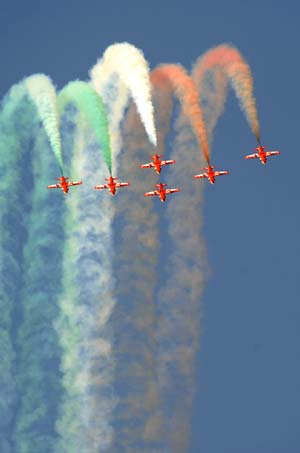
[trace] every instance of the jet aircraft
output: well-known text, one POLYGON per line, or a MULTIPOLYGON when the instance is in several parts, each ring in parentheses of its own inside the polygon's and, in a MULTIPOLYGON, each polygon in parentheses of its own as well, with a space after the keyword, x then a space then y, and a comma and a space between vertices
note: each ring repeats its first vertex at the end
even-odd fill
POLYGON ((230 172, 226 171, 215 171, 215 166, 208 165, 208 166, 203 168, 204 172, 200 174, 196 175, 194 175, 194 178, 197 179, 207 178, 211 184, 214 184, 215 182, 215 177, 223 175, 226 175, 230 172))
POLYGON ((109 178, 105 178, 106 181, 108 181, 107 183, 100 185, 95 186, 94 189, 99 190, 105 189, 109 189, 109 190, 113 196, 116 194, 117 190, 117 188, 122 187, 128 186, 131 184, 128 182, 122 183, 118 182, 114 182, 119 179, 111 176, 109 178))
POLYGON ((66 177, 62 176, 58 178, 55 179, 61 182, 58 183, 53 185, 48 185, 47 187, 48 189, 52 189, 61 188, 61 190, 65 193, 63 194, 67 194, 69 190, 69 187, 82 184, 82 181, 72 182, 74 181, 68 181, 69 177, 66 177))
POLYGON ((161 167, 167 165, 171 164, 175 164, 177 162, 174 160, 161 160, 162 155, 155 154, 151 156, 153 162, 147 163, 139 166, 142 168, 155 168, 155 172, 159 175, 161 171, 161 167))
POLYGON ((267 157, 280 154, 280 151, 266 151, 264 150, 268 147, 265 146, 261 146, 261 145, 256 148, 253 148, 259 152, 253 154, 247 155, 246 154, 245 159, 252 159, 259 158, 262 164, 266 164, 267 160, 267 157))
POLYGON ((169 194, 177 192, 181 191, 180 190, 179 188, 171 189, 167 189, 164 187, 168 185, 167 184, 159 183, 160 184, 156 184, 155 187, 158 187, 158 190, 148 192, 143 195, 146 196, 159 196, 161 202, 165 202, 166 200, 166 195, 169 194))

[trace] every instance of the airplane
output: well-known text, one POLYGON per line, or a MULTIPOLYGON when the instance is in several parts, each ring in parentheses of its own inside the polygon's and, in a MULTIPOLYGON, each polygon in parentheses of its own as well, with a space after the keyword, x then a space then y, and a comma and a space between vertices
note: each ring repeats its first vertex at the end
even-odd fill
POLYGON ((82 184, 82 181, 72 182, 74 181, 68 181, 69 177, 66 177, 62 176, 58 178, 54 178, 59 181, 60 181, 59 183, 52 185, 48 185, 47 188, 50 189, 61 188, 61 190, 65 193, 63 194, 67 194, 69 190, 69 187, 82 184))
POLYGON ((152 162, 145 164, 139 166, 142 168, 150 168, 154 167, 157 174, 160 174, 162 166, 176 163, 176 161, 174 160, 161 160, 162 155, 155 154, 151 156, 153 162, 152 162))
POLYGON ((165 189, 165 186, 167 186, 167 184, 160 183, 155 185, 155 187, 158 187, 158 190, 157 190, 145 193, 144 196, 159 196, 161 202, 165 202, 166 200, 166 195, 169 194, 177 192, 181 191, 180 190, 179 188, 171 189, 165 189))
POLYGON ((209 163, 208 167, 205 167, 203 168, 204 172, 200 174, 194 176, 195 179, 207 178, 211 184, 214 184, 215 182, 215 177, 229 174, 229 172, 227 171, 215 171, 215 166, 211 166, 209 163))
POLYGON ((94 186, 94 189, 98 190, 107 189, 111 192, 112 196, 114 196, 115 195, 117 191, 116 188, 128 186, 131 184, 128 182, 123 183, 115 182, 115 181, 119 179, 111 176, 109 178, 105 178, 106 181, 108 181, 108 183, 100 185, 94 186))
POLYGON ((245 156, 245 159, 248 159, 259 158, 262 164, 266 164, 267 160, 267 157, 280 154, 280 151, 266 151, 264 150, 268 147, 264 146, 261 146, 261 145, 256 148, 253 148, 259 152, 257 153, 256 153, 248 155, 245 156))

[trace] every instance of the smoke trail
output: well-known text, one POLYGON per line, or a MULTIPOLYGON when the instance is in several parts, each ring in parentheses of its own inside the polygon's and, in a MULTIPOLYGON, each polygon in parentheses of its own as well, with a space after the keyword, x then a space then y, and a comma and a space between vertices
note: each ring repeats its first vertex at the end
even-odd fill
MULTIPOLYGON (((171 451, 178 452, 187 451, 189 441, 191 412, 195 385, 194 367, 199 338, 199 301, 203 285, 204 257, 202 241, 200 235, 201 221, 199 214, 201 205, 200 186, 193 184, 192 176, 196 158, 199 154, 199 144, 206 151, 205 158, 209 161, 206 129, 202 114, 198 104, 198 93, 194 84, 181 66, 175 65, 166 65, 156 68, 151 74, 151 80, 155 88, 154 96, 157 119, 158 136, 165 148, 172 110, 172 95, 175 94, 179 101, 183 112, 181 119, 176 123, 177 138, 170 157, 176 158, 178 164, 171 167, 170 176, 171 186, 179 184, 182 191, 178 197, 170 197, 162 211, 162 218, 160 223, 162 248, 160 255, 160 287, 156 309, 152 307, 152 322, 147 321, 150 327, 146 332, 152 344, 152 375, 148 386, 153 396, 152 410, 148 412, 142 438, 144 442, 142 446, 150 451, 171 451)), ((150 210, 146 216, 153 229, 153 215, 150 210)), ((138 326, 138 318, 135 313, 132 318, 132 323, 138 326)), ((132 143, 134 137, 130 133, 128 137, 132 143)), ((136 132, 136 124, 130 126, 136 132)), ((131 149, 127 154, 131 156, 131 149)), ((155 225, 157 229, 157 218, 155 225)), ((140 354, 137 358, 141 360, 140 354)))
POLYGON ((228 79, 225 74, 218 65, 211 70, 206 72, 204 76, 199 79, 199 83, 197 78, 193 79, 198 88, 200 100, 201 109, 203 113, 206 127, 207 135, 209 139, 210 147, 212 143, 213 133, 219 118, 223 112, 228 91, 228 79))
POLYGON ((151 81, 154 86, 159 86, 162 82, 164 85, 167 80, 172 87, 182 106, 183 114, 189 118, 198 142, 204 154, 207 163, 211 162, 210 161, 209 144, 208 143, 206 129, 204 121, 203 114, 199 105, 198 92, 194 83, 191 78, 187 75, 186 70, 180 65, 169 64, 158 66, 151 74, 151 81))
POLYGON ((56 172, 56 162, 53 158, 45 133, 39 129, 39 119, 32 115, 33 120, 27 126, 35 138, 31 150, 33 170, 33 180, 23 180, 23 189, 29 190, 33 184, 31 201, 32 207, 27 219, 28 229, 28 238, 24 250, 23 288, 21 293, 23 320, 18 332, 18 342, 19 356, 17 372, 17 380, 20 399, 16 417, 15 438, 15 451, 27 453, 36 452, 53 452, 57 439, 55 428, 58 404, 62 392, 59 365, 61 353, 56 332, 53 327, 53 323, 57 316, 57 300, 61 287, 61 266, 63 239, 62 218, 63 209, 61 192, 56 194, 46 189, 46 185, 56 172))
MULTIPOLYGON (((192 76, 199 88, 200 94, 201 95, 203 86, 202 86, 204 78, 207 72, 213 70, 217 67, 221 68, 230 81, 242 108, 245 113, 251 129, 257 140, 258 144, 261 144, 258 118, 255 99, 253 93, 253 80, 250 67, 237 49, 226 44, 224 44, 210 50, 198 59, 193 67, 192 76)), ((224 104, 220 106, 220 114, 222 113, 224 104)))
MULTIPOLYGON (((115 267, 115 275, 118 287, 118 297, 120 302, 117 306, 113 319, 116 319, 116 343, 117 365, 116 374, 119 402, 115 412, 119 435, 115 438, 114 451, 174 451, 185 451, 177 449, 176 445, 187 444, 187 435, 179 435, 181 428, 189 419, 189 414, 183 414, 189 405, 183 397, 178 397, 184 405, 182 412, 176 407, 172 424, 178 423, 176 427, 181 444, 166 421, 171 417, 166 406, 171 403, 165 388, 161 371, 157 374, 156 368, 163 369, 165 365, 164 344, 168 342, 165 326, 167 313, 161 312, 155 305, 154 296, 156 287, 159 283, 157 270, 159 249, 158 244, 158 217, 154 206, 157 200, 145 200, 141 194, 150 189, 155 177, 152 171, 139 171, 138 164, 149 160, 151 150, 147 145, 147 140, 134 111, 130 110, 124 126, 125 132, 124 142, 127 150, 118 157, 125 177, 131 179, 132 189, 121 194, 118 200, 115 228, 119 232, 115 240, 117 261, 115 267), (156 333, 157 322, 159 327, 156 333)), ((191 122, 193 106, 189 105, 189 101, 198 103, 198 94, 193 83, 182 68, 170 64, 171 71, 153 71, 150 78, 154 85, 155 112, 158 137, 158 146, 160 153, 166 146, 166 140, 169 130, 173 104, 172 95, 176 94, 189 116, 187 121, 191 122), (186 87, 192 91, 193 97, 185 92, 186 87)), ((197 316, 193 317, 190 312, 189 322, 195 331, 189 333, 185 332, 184 342, 197 336, 197 328, 194 328, 193 322, 197 323, 197 316)), ((173 313, 169 295, 162 292, 162 299, 166 298, 165 305, 173 313)), ((180 255, 182 272, 187 274, 187 264, 180 255)), ((169 376, 168 383, 174 393, 174 380, 169 376)), ((169 241, 164 230, 161 236, 164 243, 169 241)), ((180 282, 184 279, 179 271, 174 271, 180 282)), ((185 321, 179 318, 175 327, 180 330, 179 321, 185 326, 185 321)), ((169 275, 165 276, 164 265, 159 268, 168 282, 169 275)), ((171 340, 176 345, 175 328, 171 340)), ((173 263, 168 262, 169 267, 173 273, 173 263)), ((194 364, 194 352, 189 354, 194 364)), ((193 315, 197 314, 195 309, 191 310, 193 315)), ((197 218, 197 210, 192 215, 197 218)), ((161 225, 168 221, 165 217, 161 225)), ((177 243, 172 244, 177 251, 177 243)), ((190 203, 186 197, 184 203, 190 203)), ((184 217, 180 216, 181 225, 184 217)), ((179 171, 182 172, 182 162, 179 171)), ((184 389, 185 393, 189 394, 188 390, 184 389)), ((177 359, 172 357, 175 364, 177 359)), ((191 375, 190 365, 188 371, 191 375)), ((195 296, 199 295, 196 290, 195 296)))
POLYGON ((0 245, 0 308, 1 312, 0 329, 1 362, 0 369, 0 451, 9 453, 14 451, 12 444, 12 435, 15 409, 17 404, 15 376, 16 362, 16 350, 15 337, 20 318, 20 288, 22 284, 22 252, 26 239, 26 231, 24 213, 28 207, 27 194, 23 186, 23 179, 29 171, 28 165, 29 159, 25 155, 28 148, 28 120, 33 112, 28 112, 24 88, 21 83, 12 87, 2 102, 0 116, 0 131, 1 135, 0 146, 0 220, 1 224, 0 245))
POLYGON ((158 293, 157 324, 157 357, 156 364, 158 375, 158 382, 161 405, 161 427, 166 451, 178 452, 187 451, 190 439, 192 409, 196 383, 195 369, 196 361, 196 355, 199 345, 200 321, 200 299, 203 288, 205 265, 205 255, 203 241, 201 235, 202 219, 201 215, 202 205, 202 190, 200 185, 195 185, 192 179, 195 164, 198 154, 198 145, 195 141, 193 132, 189 125, 190 121, 188 117, 181 116, 177 122, 175 128, 177 136, 171 157, 176 159, 177 163, 172 170, 172 180, 179 184, 181 191, 176 198, 169 197, 163 219, 163 225, 167 225, 167 231, 163 231, 164 241, 168 246, 167 250, 161 257, 161 267, 164 272, 164 281, 158 293), (188 158, 182 159, 185 154, 188 158))
POLYGON ((97 146, 89 143, 90 130, 81 119, 77 124, 79 130, 75 140, 75 147, 73 152, 71 168, 72 174, 78 174, 85 182, 78 191, 73 190, 66 198, 65 215, 65 228, 66 240, 63 261, 63 293, 59 302, 60 313, 56 325, 63 352, 61 368, 63 375, 64 394, 60 410, 60 416, 56 426, 60 437, 56 452, 71 452, 90 453, 109 450, 113 438, 112 421, 112 412, 115 404, 112 386, 114 363, 112 352, 112 330, 110 324, 110 318, 114 309, 113 286, 111 263, 112 248, 111 229, 113 210, 110 197, 107 193, 100 194, 92 189, 94 182, 103 178, 106 166, 100 160, 99 150, 97 146))
MULTIPOLYGON (((155 353, 155 316, 154 294, 157 283, 157 269, 159 248, 158 239, 158 221, 153 202, 144 198, 143 193, 150 189, 155 180, 153 171, 142 171, 138 165, 148 161, 151 153, 149 143, 135 107, 131 104, 123 129, 124 151, 119 156, 119 163, 124 178, 130 181, 131 186, 120 191, 114 201, 116 205, 114 225, 114 243, 115 251, 114 268, 117 290, 117 304, 112 319, 115 330, 114 350, 116 358, 115 388, 118 398, 114 416, 117 434, 111 451, 158 451, 158 439, 154 438, 150 430, 153 418, 153 413, 158 404, 154 365, 155 353)), ((162 134, 159 134, 159 146, 162 147, 162 134)))
POLYGON ((125 42, 112 45, 107 48, 102 57, 90 71, 91 83, 97 91, 103 98, 105 105, 107 106, 114 154, 118 154, 121 146, 120 129, 120 125, 128 101, 129 91, 135 103, 150 141, 154 147, 157 143, 153 112, 153 108, 151 98, 151 87, 149 79, 149 68, 142 52, 132 45, 125 42))
POLYGON ((48 137, 61 172, 63 175, 63 164, 59 126, 59 118, 57 106, 57 102, 55 89, 49 77, 43 74, 36 74, 25 79, 24 83, 32 100, 36 106, 38 112, 48 137))
POLYGON ((110 173, 112 170, 112 162, 108 124, 107 115, 103 102, 101 98, 92 87, 85 82, 79 81, 72 81, 60 91, 58 98, 58 103, 61 111, 63 111, 67 103, 73 102, 85 117, 93 130, 99 147, 104 154, 104 158, 110 173))

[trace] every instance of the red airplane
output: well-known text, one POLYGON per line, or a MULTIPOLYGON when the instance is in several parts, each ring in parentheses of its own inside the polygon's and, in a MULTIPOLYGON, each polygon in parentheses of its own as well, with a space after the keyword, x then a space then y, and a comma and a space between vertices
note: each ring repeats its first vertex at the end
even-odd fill
POLYGON ((180 190, 179 188, 171 189, 165 189, 165 186, 167 186, 167 184, 160 183, 155 185, 155 187, 158 187, 158 190, 157 190, 145 193, 144 196, 159 196, 161 202, 165 202, 166 200, 166 195, 169 194, 177 192, 181 191, 180 190))
POLYGON ((267 157, 280 154, 280 151, 266 151, 264 150, 268 147, 265 146, 261 146, 261 145, 256 148, 253 148, 259 152, 250 155, 246 155, 245 158, 246 159, 250 159, 259 158, 262 164, 266 164, 267 160, 267 157))
POLYGON ((66 177, 62 176, 58 178, 55 179, 60 181, 59 183, 52 185, 48 185, 47 187, 48 189, 52 189, 61 188, 61 190, 65 193, 63 194, 67 194, 69 190, 69 187, 82 184, 82 181, 75 182, 71 181, 68 181, 69 177, 66 177))
POLYGON ((115 178, 111 176, 109 178, 105 178, 106 181, 108 181, 108 183, 100 185, 95 186, 94 189, 99 190, 105 189, 109 189, 109 190, 113 196, 116 194, 117 188, 122 187, 129 186, 130 184, 129 182, 123 183, 116 182, 114 181, 119 179, 117 178, 115 178))
POLYGON ((207 166, 209 167, 205 167, 203 168, 204 172, 200 174, 196 175, 194 175, 194 178, 197 179, 207 178, 211 184, 214 184, 215 182, 215 177, 229 174, 229 172, 227 171, 215 171, 215 167, 210 165, 207 166))
POLYGON ((142 168, 150 168, 154 167, 157 174, 160 174, 162 166, 176 163, 176 161, 174 160, 160 160, 160 157, 162 157, 162 155, 155 154, 151 156, 153 162, 152 162, 145 164, 139 166, 142 168))

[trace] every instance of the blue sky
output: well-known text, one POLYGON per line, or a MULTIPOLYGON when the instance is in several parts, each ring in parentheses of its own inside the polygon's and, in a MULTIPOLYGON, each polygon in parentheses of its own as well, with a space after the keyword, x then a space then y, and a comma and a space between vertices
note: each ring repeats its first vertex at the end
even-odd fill
POLYGON ((300 8, 296 1, 283 2, 275 1, 229 2, 171 1, 147 3, 143 1, 109 2, 102 7, 98 1, 65 1, 41 2, 29 0, 23 3, 14 1, 0 6, 1 68, 1 95, 22 78, 33 73, 42 72, 50 75, 59 88, 70 80, 88 78, 88 71, 107 46, 114 42, 127 40, 142 49, 152 68, 162 62, 181 62, 188 70, 196 58, 209 48, 222 42, 235 44, 249 62, 253 72, 263 144, 282 151, 282 156, 272 158, 264 168, 258 161, 244 161, 243 155, 252 151, 255 141, 232 93, 226 105, 226 110, 217 127, 212 151, 213 161, 221 169, 230 169, 231 175, 206 188, 204 216, 204 231, 210 268, 210 275, 202 301, 203 309, 201 348, 198 358, 198 390, 195 404, 191 453, 295 453, 300 451, 300 371, 299 242, 298 172, 300 167, 298 121, 300 66, 298 57, 300 8))

